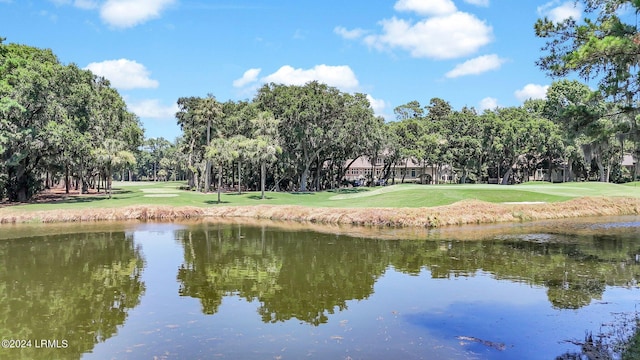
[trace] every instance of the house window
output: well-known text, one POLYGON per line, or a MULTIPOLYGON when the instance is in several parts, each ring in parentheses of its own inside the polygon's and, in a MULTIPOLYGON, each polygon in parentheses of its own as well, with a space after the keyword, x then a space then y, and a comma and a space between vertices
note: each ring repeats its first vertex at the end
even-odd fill
POLYGON ((413 169, 411 171, 411 176, 412 178, 416 177, 416 171, 417 170, 413 169))

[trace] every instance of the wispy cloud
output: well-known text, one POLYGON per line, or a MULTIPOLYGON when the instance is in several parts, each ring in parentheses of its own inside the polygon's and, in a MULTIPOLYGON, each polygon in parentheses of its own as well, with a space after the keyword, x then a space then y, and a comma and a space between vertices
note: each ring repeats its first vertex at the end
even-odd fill
POLYGON ((443 15, 450 14, 458 10, 452 0, 398 0, 394 6, 395 11, 399 11, 414 12, 423 15, 443 15))
POLYGON ((258 75, 260 74, 261 70, 260 68, 253 68, 244 72, 243 76, 240 78, 233 81, 233 85, 234 87, 239 88, 243 87, 248 84, 256 82, 258 79, 258 75))
POLYGON ((161 119, 173 119, 178 111, 179 110, 177 104, 167 105, 163 105, 160 100, 156 99, 147 99, 134 102, 128 102, 127 106, 129 110, 133 112, 137 115, 142 118, 161 119))
POLYGON ((145 22, 151 19, 158 18, 166 8, 175 3, 176 0, 108 0, 100 7, 100 15, 103 21, 116 28, 129 28, 145 22))
POLYGON ((99 10, 101 19, 108 25, 114 28, 123 29, 133 27, 146 22, 152 19, 159 18, 162 12, 178 0, 107 0, 103 1, 93 0, 48 0, 59 6, 66 5, 71 5, 78 8, 86 10, 99 10))
POLYGON ((351 39, 356 39, 361 37, 367 33, 367 31, 359 28, 354 28, 356 29, 349 30, 344 27, 340 26, 336 26, 334 29, 334 33, 335 33, 346 39, 353 40, 351 39))
POLYGON ((488 0, 464 0, 464 2, 470 4, 483 7, 487 7, 490 5, 490 1, 488 0))
POLYGON ((490 55, 486 55, 474 58, 457 65, 451 71, 447 72, 445 76, 448 78, 454 78, 469 75, 477 75, 485 72, 499 69, 507 60, 502 58, 495 54, 490 55))
POLYGON ((555 22, 561 22, 568 18, 572 18, 575 20, 579 20, 581 18, 583 11, 583 7, 581 3, 577 3, 573 1, 567 1, 561 2, 557 0, 554 0, 543 5, 537 8, 538 14, 541 16, 547 17, 551 20, 555 22))

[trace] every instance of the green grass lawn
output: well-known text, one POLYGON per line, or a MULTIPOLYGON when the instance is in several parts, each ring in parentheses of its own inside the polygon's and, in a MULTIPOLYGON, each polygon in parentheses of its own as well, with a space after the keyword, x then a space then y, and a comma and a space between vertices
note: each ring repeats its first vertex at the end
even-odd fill
MULTIPOLYGON (((222 205, 232 205, 236 206, 265 204, 278 205, 298 205, 316 207, 426 207, 451 204, 464 199, 476 199, 493 203, 510 202, 557 202, 585 196, 623 196, 640 197, 640 183, 634 183, 623 185, 591 182, 554 184, 539 182, 530 182, 525 184, 508 186, 480 184, 448 185, 429 185, 403 184, 383 187, 347 189, 340 191, 326 191, 314 193, 284 193, 266 192, 266 199, 260 200, 260 192, 230 193, 222 194, 222 205)), ((201 206, 217 206, 217 193, 203 194, 191 191, 180 190, 181 182, 115 182, 112 200, 103 195, 89 196, 72 196, 67 199, 55 202, 9 206, 13 210, 44 210, 90 208, 119 207, 138 205, 201 206)))

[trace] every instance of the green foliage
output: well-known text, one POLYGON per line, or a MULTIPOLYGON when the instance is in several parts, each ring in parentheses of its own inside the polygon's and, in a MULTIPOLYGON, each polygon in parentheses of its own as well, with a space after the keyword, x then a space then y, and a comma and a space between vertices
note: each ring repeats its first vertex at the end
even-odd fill
POLYGON ((145 290, 145 286, 142 280, 143 258, 140 248, 135 245, 132 237, 122 232, 91 232, 75 238, 64 235, 44 235, 4 241, 0 244, 0 260, 3 264, 0 274, 2 284, 20 284, 15 286, 4 286, 0 299, 0 334, 3 338, 44 339, 67 339, 67 348, 33 348, 22 349, 11 354, 10 359, 77 359, 100 343, 117 334, 118 330, 126 321, 129 311, 137 306, 145 290))
POLYGON ((70 173, 82 182, 101 171, 91 150, 99 148, 106 139, 117 139, 124 142, 127 150, 135 150, 141 142, 142 130, 138 118, 127 111, 124 101, 105 79, 95 77, 91 72, 79 69, 75 64, 63 65, 50 50, 15 44, 0 44, 0 112, 0 198, 8 197, 12 201, 24 201, 29 199, 43 187, 42 180, 45 173, 59 176, 65 174, 68 191, 70 173))
POLYGON ((354 159, 376 148, 381 151, 381 137, 376 135, 381 122, 373 116, 373 112, 364 94, 345 94, 334 88, 314 81, 301 86, 290 86, 271 84, 264 85, 258 92, 255 101, 261 109, 270 111, 278 121, 278 133, 281 139, 280 144, 283 150, 283 165, 290 169, 284 175, 297 183, 299 191, 306 191, 309 184, 315 182, 316 188, 320 188, 318 175, 326 161, 330 161, 333 167, 338 166, 342 171, 342 164, 348 159, 354 159), (315 167, 315 181, 309 181, 315 167))
POLYGON ((555 113, 568 131, 569 139, 575 139, 579 135, 584 135, 582 140, 586 150, 587 163, 592 157, 599 172, 600 181, 608 181, 609 170, 621 155, 614 155, 625 151, 624 140, 631 140, 633 147, 630 152, 640 156, 640 130, 638 126, 638 97, 640 93, 640 69, 638 59, 640 52, 640 33, 635 17, 624 15, 640 11, 640 2, 633 0, 582 0, 588 13, 596 16, 579 22, 570 19, 560 23, 555 23, 548 19, 539 19, 535 25, 536 35, 548 41, 542 50, 546 52, 538 62, 539 67, 554 77, 562 77, 576 72, 582 79, 598 81, 598 93, 593 93, 584 85, 564 80, 551 87, 549 95, 555 113), (620 146, 614 145, 616 139, 620 146), (605 103, 605 98, 611 102, 605 103))

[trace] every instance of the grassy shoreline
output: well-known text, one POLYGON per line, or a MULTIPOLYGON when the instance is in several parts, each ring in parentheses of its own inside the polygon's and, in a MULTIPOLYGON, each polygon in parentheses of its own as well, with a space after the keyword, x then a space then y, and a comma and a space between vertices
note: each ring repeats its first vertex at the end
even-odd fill
POLYGON ((571 200, 551 203, 521 204, 511 204, 493 203, 477 200, 465 200, 442 206, 413 208, 403 207, 392 208, 386 207, 353 208, 343 207, 325 207, 290 205, 270 205, 214 206, 208 207, 156 205, 151 204, 116 207, 82 207, 78 208, 41 210, 37 208, 29 208, 16 210, 9 207, 0 209, 0 224, 78 222, 132 220, 146 221, 151 220, 169 220, 203 218, 230 218, 263 219, 343 225, 362 225, 369 226, 434 228, 451 225, 483 224, 586 217, 591 216, 603 216, 636 215, 640 214, 640 197, 609 197, 597 196, 576 198, 571 200))
POLYGON ((535 182, 511 186, 489 185, 413 185, 407 184, 373 188, 356 188, 310 193, 267 193, 267 199, 260 199, 259 193, 247 192, 240 194, 230 192, 222 195, 222 204, 217 204, 217 195, 180 190, 181 182, 120 182, 114 184, 114 196, 109 200, 105 194, 65 194, 63 189, 52 190, 29 204, 0 204, 0 224, 71 222, 130 220, 170 220, 202 218, 215 219, 264 219, 326 224, 434 228, 452 225, 501 223, 596 216, 640 215, 640 188, 637 184, 577 183, 554 184, 535 182))

